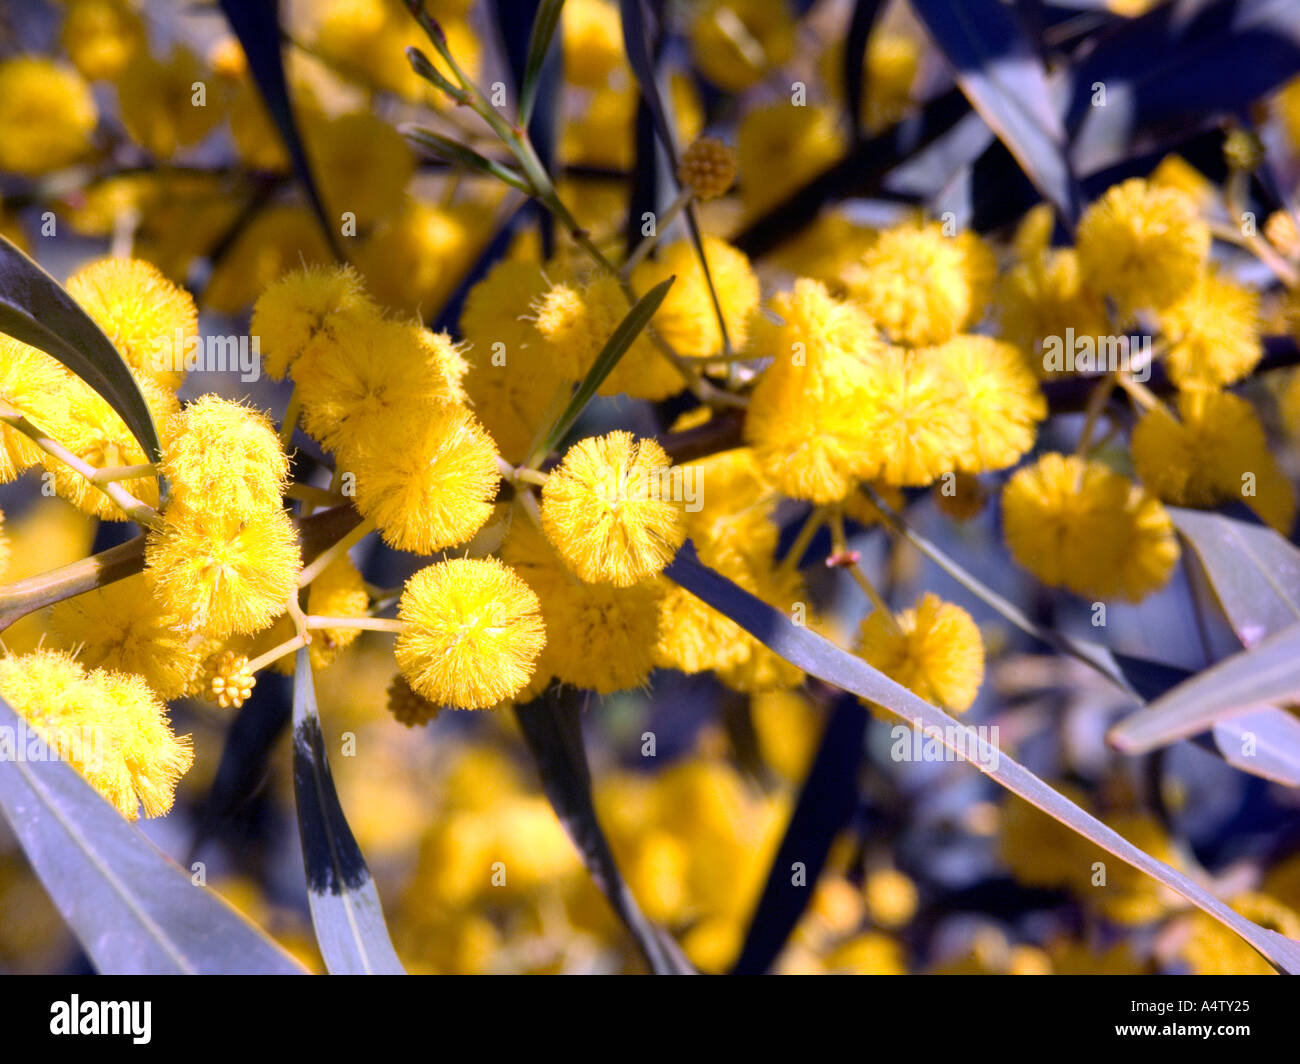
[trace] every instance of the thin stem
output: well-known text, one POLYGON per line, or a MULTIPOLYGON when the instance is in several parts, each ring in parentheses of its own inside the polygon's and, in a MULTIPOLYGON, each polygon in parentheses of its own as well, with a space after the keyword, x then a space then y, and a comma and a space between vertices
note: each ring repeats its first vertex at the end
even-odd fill
POLYGON ((247 671, 254 674, 270 665, 276 661, 306 645, 307 641, 303 634, 298 634, 249 662, 246 667, 247 671))
POLYGON ((308 503, 314 506, 327 507, 337 505, 346 504, 347 500, 342 496, 334 492, 307 483, 291 482, 285 490, 286 497, 308 503))
POLYGON ((1085 423, 1076 448, 1076 454, 1085 454, 1099 418, 1117 383, 1114 374, 1110 374, 1097 385, 1089 396, 1086 409, 1085 423))
MULTIPOLYGON (((901 634, 901 628, 892 610, 881 594, 855 561, 845 566, 873 606, 886 620, 891 629, 897 634, 901 634)), ((842 511, 836 511, 831 520, 832 543, 834 552, 839 555, 847 555, 849 550, 842 511)))
POLYGON ((376 528, 375 520, 366 518, 354 527, 348 533, 325 549, 308 565, 302 571, 298 580, 299 588, 306 587, 337 558, 346 553, 353 546, 376 528))
POLYGON ((819 507, 814 507, 796 537, 790 548, 779 564, 778 571, 785 573, 796 569, 816 534, 825 522, 826 518, 824 510, 819 507))
POLYGON ((331 629, 359 629, 373 631, 397 633, 403 630, 402 622, 394 618, 360 617, 338 617, 306 616, 306 626, 308 630, 331 629))
POLYGON ((690 202, 694 194, 692 189, 688 186, 682 188, 661 217, 655 221, 654 232, 643 238, 628 258, 620 272, 620 278, 628 279, 637 266, 651 253, 658 243, 660 235, 665 232, 680 213, 690 202))
POLYGON ((91 479, 94 484, 99 485, 126 480, 158 476, 158 470, 152 463, 143 464, 100 468, 91 479))
POLYGON ((286 410, 279 435, 282 448, 288 449, 295 428, 299 419, 301 408, 301 402, 296 383, 294 384, 286 410))
POLYGON ((64 446, 46 435, 23 415, 10 407, 0 406, 0 421, 27 436, 42 450, 63 462, 111 499, 130 519, 143 526, 151 528, 156 527, 160 519, 157 511, 128 492, 115 482, 101 483, 96 480, 96 474, 101 471, 91 466, 64 446))
POLYGON ((1123 371, 1116 371, 1115 378, 1119 385, 1142 410, 1149 410, 1163 405, 1158 397, 1145 385, 1135 380, 1127 373, 1123 371))

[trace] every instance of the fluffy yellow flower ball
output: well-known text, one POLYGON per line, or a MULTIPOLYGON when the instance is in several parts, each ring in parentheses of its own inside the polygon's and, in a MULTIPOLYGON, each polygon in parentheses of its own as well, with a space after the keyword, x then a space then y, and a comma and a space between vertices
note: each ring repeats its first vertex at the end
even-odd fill
POLYGON ((1185 295, 1160 315, 1161 328, 1169 347, 1165 360, 1170 376, 1180 388, 1213 387, 1234 383, 1249 374, 1262 357, 1258 292, 1236 283, 1210 267, 1205 270, 1185 295))
POLYGON ((1207 223, 1198 215, 1194 201, 1177 189, 1153 186, 1138 177, 1113 186, 1087 209, 1079 223, 1077 245, 1085 283, 1093 290, 1112 296, 1123 313, 1145 308, 1163 310, 1189 293, 1205 265, 1211 241, 1207 223))
POLYGON ((145 551, 146 571, 154 596, 165 612, 175 615, 187 627, 216 639, 235 634, 253 634, 268 626, 285 609, 290 595, 296 594, 301 557, 294 528, 285 511, 275 508, 245 519, 172 505, 164 513, 161 526, 149 533, 145 551))
POLYGON ((460 382, 468 367, 447 334, 434 334, 417 323, 375 317, 350 318, 347 327, 319 334, 291 370, 302 406, 302 421, 305 432, 348 460, 359 451, 383 445, 387 441, 392 420, 403 410, 457 404, 466 398, 460 382))
POLYGON ((543 488, 541 514, 544 532, 566 562, 584 581, 627 587, 661 571, 685 540, 680 500, 674 500, 670 460, 655 440, 636 440, 631 433, 621 431, 580 441, 570 448, 543 488))
POLYGON ((841 276, 850 296, 861 304, 878 326, 896 343, 910 345, 938 344, 981 321, 991 296, 995 270, 993 254, 981 238, 968 229, 949 237, 940 223, 904 224, 883 232, 866 249, 858 262, 847 267, 841 276))
POLYGON ((185 358, 189 343, 198 336, 198 315, 190 293, 170 282, 152 263, 137 259, 109 257, 85 265, 67 280, 67 291, 102 329, 134 371, 149 376, 172 391, 179 387, 185 376, 185 358))
POLYGON ((799 106, 784 102, 754 108, 746 113, 738 128, 736 146, 740 178, 740 198, 748 215, 756 215, 774 207, 813 177, 839 160, 844 151, 845 139, 834 108, 819 105, 799 106))
POLYGON ((502 549, 502 556, 537 593, 548 632, 554 633, 542 653, 530 691, 538 691, 551 678, 605 695, 645 684, 654 665, 653 653, 658 634, 660 582, 648 580, 626 588, 577 581, 545 537, 533 527, 524 515, 518 513, 502 549))
POLYGON ((547 638, 537 596, 513 570, 495 558, 481 559, 454 559, 422 569, 409 580, 399 602, 398 616, 403 625, 395 649, 398 665, 414 691, 430 701, 466 709, 486 708, 513 696, 526 687, 547 638))
POLYGON ((164 706, 139 677, 99 670, 88 672, 68 654, 41 649, 28 655, 0 658, 0 695, 75 769, 127 819, 136 820, 142 806, 147 817, 165 814, 172 806, 176 784, 194 762, 190 739, 173 735, 164 706))
POLYGON ((1288 533, 1295 516, 1295 491, 1269 449, 1265 431, 1249 402, 1231 393, 1198 389, 1179 393, 1176 399, 1177 418, 1165 407, 1156 407, 1145 413, 1132 433, 1131 449, 1136 471, 1146 487, 1165 502, 1186 506, 1210 506, 1220 502, 1239 499, 1282 533, 1288 533))
MULTIPOLYGON (((703 357, 722 353, 722 339, 709 286, 693 246, 689 241, 681 241, 664 248, 658 259, 643 263, 634 271, 632 283, 640 295, 672 275, 676 279, 652 319, 653 328, 680 356, 703 357)), ((720 239, 705 236, 703 246, 732 350, 741 350, 748 340, 750 319, 759 304, 759 283, 745 255, 720 239)))
POLYGON ((1053 453, 1018 471, 1005 485, 1002 495, 1004 536, 1014 559, 1047 585, 1064 587, 1084 597, 1119 597, 1135 602, 1167 583, 1180 554, 1170 518, 1161 503, 1125 477, 1097 461, 1053 453))
POLYGON ((0 62, 0 170, 31 176, 37 176, 75 163, 89 151, 91 137, 98 119, 98 111, 89 86, 75 70, 63 64, 32 56, 19 56, 0 62))
POLYGON ((279 506, 289 475, 289 462, 270 419, 240 404, 214 395, 206 395, 185 406, 163 428, 164 447, 161 471, 170 484, 172 500, 188 507, 243 518, 279 506))
POLYGON ((177 46, 164 58, 138 57, 123 70, 117 84, 119 107, 122 123, 131 139, 159 159, 169 159, 181 149, 196 145, 214 129, 223 116, 219 101, 208 96, 207 84, 211 77, 194 54, 186 48, 177 46))
POLYGON ((1034 445, 1037 424, 1047 416, 1047 407, 1035 375, 1020 348, 985 336, 962 334, 922 354, 942 375, 954 383, 960 415, 968 420, 957 462, 958 469, 971 474, 1006 468, 1016 462, 1034 445))
POLYGON ((139 675, 164 700, 178 697, 184 694, 200 665, 200 656, 176 617, 165 612, 154 600, 142 573, 58 603, 50 612, 49 627, 57 646, 74 653, 83 666, 139 675))
POLYGON ((275 379, 282 379, 319 335, 338 343, 341 336, 364 322, 379 317, 378 308, 366 295, 359 277, 351 267, 305 267, 286 274, 272 284, 258 297, 252 313, 250 333, 257 337, 267 373, 275 379))
POLYGON ((902 612, 893 618, 875 609, 863 621, 859 635, 858 653, 867 662, 926 701, 957 712, 964 712, 974 701, 984 676, 984 651, 980 632, 968 612, 927 592, 919 598, 914 608, 902 612))
POLYGON ((61 41, 73 63, 84 76, 93 80, 115 78, 147 46, 147 35, 143 21, 126 0, 69 0, 60 36, 61 41))
POLYGON ((705 78, 726 92, 737 93, 751 86, 769 70, 788 61, 793 54, 796 41, 796 22, 785 0, 705 0, 692 6, 688 35, 696 65, 705 78))
POLYGON ((435 405, 425 409, 409 407, 395 411, 371 446, 356 451, 348 461, 356 477, 356 506, 363 515, 376 521, 383 540, 396 549, 426 555, 467 541, 488 521, 500 479, 498 455, 491 438, 467 408, 455 405, 435 405))

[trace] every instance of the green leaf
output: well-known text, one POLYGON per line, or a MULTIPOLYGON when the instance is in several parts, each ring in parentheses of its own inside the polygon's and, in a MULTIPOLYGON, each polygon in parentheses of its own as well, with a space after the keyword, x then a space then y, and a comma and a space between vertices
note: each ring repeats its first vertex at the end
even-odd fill
POLYGON ((1112 745, 1129 754, 1142 753, 1204 731, 1232 715, 1300 699, 1300 622, 1269 636, 1251 648, 1227 658, 1193 676, 1112 728, 1108 737, 1112 745))
POLYGON ((539 444, 532 449, 527 465, 535 465, 559 444, 598 389, 648 323, 663 301, 676 277, 671 276, 649 290, 629 311, 604 346, 562 413, 539 444))
POLYGON ((378 894, 367 866, 346 821, 333 784, 316 705, 309 653, 305 646, 297 652, 294 677, 293 722, 294 785, 310 907, 318 944, 330 974, 404 974, 386 926, 378 894))
POLYGON ((527 194, 532 194, 527 182, 519 172, 503 164, 490 159, 467 147, 424 127, 407 124, 399 127, 399 131, 420 149, 444 161, 492 176, 527 194))
POLYGON ((575 689, 551 686, 542 697, 529 704, 515 707, 516 717, 536 763, 545 793, 583 860, 585 867, 637 944, 654 974, 693 974, 693 970, 670 935, 645 917, 620 873, 607 840, 598 822, 591 791, 591 779, 581 733, 581 696, 575 689))
POLYGON ((27 748, 22 718, 0 698, 0 806, 43 886, 101 974, 306 974, 288 954, 215 893, 197 884, 100 796, 67 762, 25 760, 27 748))
POLYGON ((867 664, 805 627, 795 625, 786 616, 700 562, 689 540, 665 571, 667 577, 737 623, 774 652, 808 674, 878 704, 937 739, 963 759, 970 760, 990 778, 1122 860, 1159 881, 1234 931, 1279 969, 1300 975, 1300 944, 1246 920, 1190 878, 1134 846, 1109 827, 1074 804, 979 735, 867 664))
POLYGON ((1243 646, 1249 647, 1300 620, 1300 551, 1272 529, 1208 512, 1172 507, 1168 509, 1176 528, 1204 568, 1215 595, 1243 646))
POLYGON ((530 36, 524 74, 519 91, 519 116, 517 124, 522 129, 529 125, 543 68, 555 30, 561 16, 564 0, 542 0, 534 20, 530 36))
POLYGON ((0 235, 0 331, 51 355, 101 395, 129 428, 153 462, 161 458, 161 446, 148 404, 123 357, 99 327, 51 276, 6 238, 0 235))

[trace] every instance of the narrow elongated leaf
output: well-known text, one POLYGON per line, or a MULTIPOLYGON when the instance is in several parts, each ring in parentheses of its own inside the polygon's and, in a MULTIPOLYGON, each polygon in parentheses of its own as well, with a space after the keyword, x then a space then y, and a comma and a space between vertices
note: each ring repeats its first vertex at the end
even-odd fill
POLYGON ((563 411, 541 442, 533 451, 531 465, 558 445, 597 390, 656 312, 675 280, 672 275, 652 288, 632 307, 606 343, 563 411))
POLYGON ((1228 716, 1300 699, 1300 622, 1264 639, 1255 646, 1223 660, 1192 677, 1115 726, 1108 735, 1111 743, 1127 753, 1141 753, 1207 730, 1228 716))
POLYGON ((1300 24, 1293 0, 1181 0, 1160 5, 1141 18, 1123 21, 1088 43, 1070 73, 1073 92, 1066 119, 1074 164, 1080 173, 1089 174, 1121 162, 1145 135, 1171 129, 1189 130, 1217 122, 1221 116, 1240 112, 1300 71, 1300 24))
POLYGON ((951 64, 964 93, 1046 199, 1055 204, 1070 225, 1079 216, 1080 192, 1066 155, 1063 124, 1054 106, 1046 72, 1032 44, 1024 34, 1014 8, 997 0, 913 0, 912 7, 951 64))
POLYGON ((846 105, 850 118, 850 127, 856 137, 863 121, 861 116, 866 51, 871 31, 883 6, 883 0, 856 0, 850 20, 846 41, 843 70, 846 105))
POLYGON ((539 6, 532 25, 523 75, 519 88, 519 125, 526 127, 530 120, 544 64, 563 8, 564 0, 542 0, 539 6))
POLYGON ((1292 787, 1300 787, 1300 718, 1285 710, 1275 707, 1269 707, 1258 711, 1243 714, 1215 724, 1213 731, 1214 743, 1225 760, 1238 769, 1292 787))
POLYGON ((292 108, 283 65, 278 0, 220 0, 220 6, 245 54, 254 82, 287 150, 295 173, 307 196, 333 254, 342 262, 346 259, 313 174, 292 108))
POLYGON ((491 176, 525 193, 529 191, 527 183, 520 173, 506 165, 490 159, 469 148, 426 128, 410 124, 399 127, 400 132, 417 147, 439 159, 491 176))
POLYGON ((650 110, 656 131, 674 169, 677 161, 674 135, 657 84, 654 59, 655 49, 650 42, 657 31, 652 28, 651 17, 644 0, 619 0, 625 51, 641 94, 650 110))
POLYGON ((835 838, 849 820, 858 802, 857 772, 862 759, 868 714, 852 695, 840 697, 827 723, 815 756, 803 784, 746 935, 742 952, 732 969, 734 974, 762 974, 772 965, 811 899, 811 886, 817 882, 835 838), (792 866, 797 863, 804 865, 806 886, 792 883, 792 866))
POLYGON ((846 652, 805 627, 796 626, 787 617, 720 574, 702 565, 689 541, 665 570, 665 575, 715 609, 734 620, 781 657, 813 676, 878 704, 934 736, 958 756, 971 761, 981 772, 1107 851, 1165 885, 1237 933, 1279 969, 1300 975, 1300 944, 1246 920, 1191 879, 1128 842, 1122 836, 1048 786, 1041 779, 937 707, 930 705, 856 656, 846 652))
POLYGON ((0 807, 38 877, 98 971, 104 974, 304 974, 299 964, 214 892, 197 884, 112 807, 66 762, 25 760, 28 747, 23 721, 7 703, 0 699, 0 807))
POLYGON ((373 879, 342 812, 330 772, 316 704, 309 653, 305 646, 297 652, 294 680, 293 735, 294 783, 309 901, 316 938, 330 974, 405 974, 391 941, 373 879))
POLYGON ((162 451, 150 410, 125 360, 100 328, 51 276, 9 240, 0 235, 0 331, 51 355, 101 395, 121 418, 153 461, 159 459, 162 451))
POLYGON ((0 632, 24 616, 44 607, 138 573, 144 569, 144 549, 146 537, 141 534, 124 543, 48 571, 0 587, 0 632))
POLYGON ((1179 533, 1200 560, 1217 598, 1243 646, 1250 647, 1269 635, 1300 621, 1300 550, 1269 528, 1202 511, 1171 507, 1170 514, 1179 533))
MULTIPOLYGON (((650 16, 645 0, 620 0, 621 19, 626 53, 640 90, 641 97, 649 108, 655 129, 672 170, 676 174, 678 161, 674 132, 658 88, 655 57, 657 49, 652 45, 652 37, 658 37, 651 25, 650 16)), ((711 298, 724 349, 730 350, 728 331, 704 249, 701 232, 692 205, 688 203, 683 213, 687 228, 711 298)), ((638 164, 644 164, 647 160, 638 159, 638 164)))
POLYGON ((552 687, 538 700, 515 708, 516 716, 539 771, 545 793, 574 844, 592 878, 629 931, 654 974, 693 974, 693 970, 670 935, 645 918, 619 871, 606 838, 598 822, 591 791, 591 780, 581 734, 581 695, 572 689, 552 687))

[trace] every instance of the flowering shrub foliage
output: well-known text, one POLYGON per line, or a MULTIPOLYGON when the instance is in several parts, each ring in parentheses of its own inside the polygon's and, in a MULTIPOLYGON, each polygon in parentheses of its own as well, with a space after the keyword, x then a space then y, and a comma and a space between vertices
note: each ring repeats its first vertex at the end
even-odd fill
POLYGON ((0 811, 0 914, 0 968, 58 969, 70 955, 62 916, 99 970, 222 971, 1195 972, 1300 971, 1300 852, 1277 824, 1300 783, 1300 549, 1294 545, 1300 364, 1300 33, 1275 5, 1224 0, 1114 0, 1089 10, 975 0, 897 2, 332 0, 192 9, 156 25, 134 0, 69 0, 45 6, 0 66, 0 499, 10 514, 0 546, 0 811), (36 806, 69 823, 165 816, 191 838, 187 905, 172 902, 181 874, 130 825, 48 839, 36 806), (270 835, 296 805, 307 890, 287 900, 266 890, 278 871, 270 835), (85 904, 111 880, 149 920, 85 904), (80 848, 84 877, 54 876, 53 847, 80 848))

